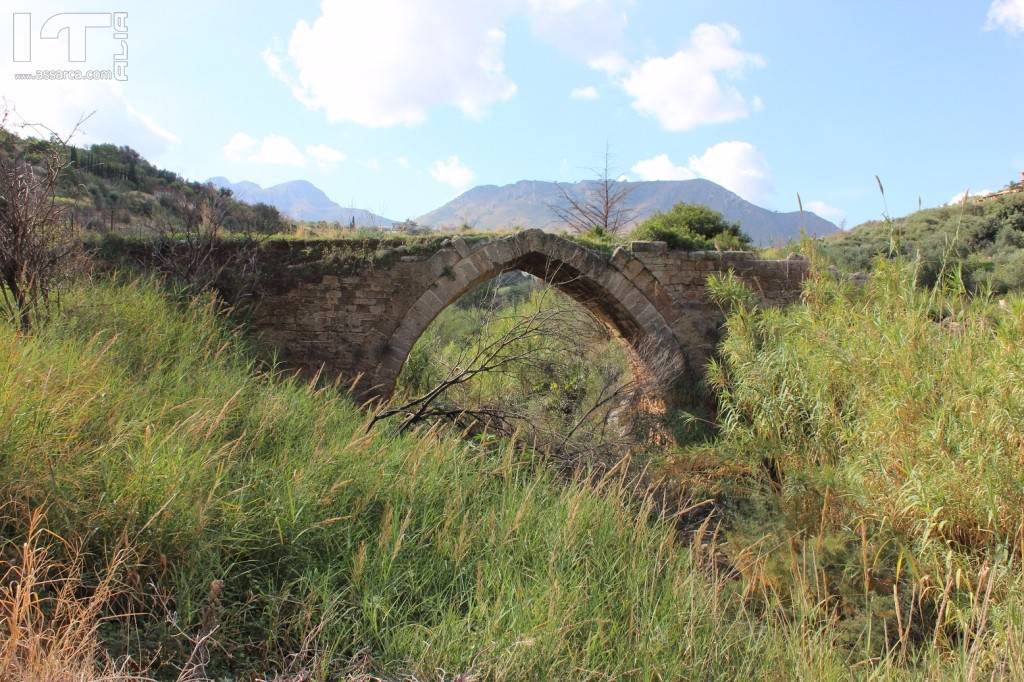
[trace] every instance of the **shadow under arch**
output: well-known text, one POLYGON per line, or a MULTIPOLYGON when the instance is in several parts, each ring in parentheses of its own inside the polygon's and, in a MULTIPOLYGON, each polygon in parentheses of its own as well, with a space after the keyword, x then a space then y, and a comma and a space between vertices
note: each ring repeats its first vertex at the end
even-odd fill
POLYGON ((372 382, 372 392, 383 400, 390 397, 406 360, 414 345, 440 312, 478 285, 510 270, 520 270, 542 279, 565 293, 589 310, 632 348, 640 369, 654 376, 664 375, 666 366, 672 366, 674 373, 690 373, 687 358, 669 322, 635 280, 645 272, 650 282, 654 280, 639 261, 631 258, 629 267, 621 270, 607 259, 569 240, 537 230, 527 230, 505 238, 489 242, 465 253, 458 262, 447 268, 411 306, 385 345, 372 382))

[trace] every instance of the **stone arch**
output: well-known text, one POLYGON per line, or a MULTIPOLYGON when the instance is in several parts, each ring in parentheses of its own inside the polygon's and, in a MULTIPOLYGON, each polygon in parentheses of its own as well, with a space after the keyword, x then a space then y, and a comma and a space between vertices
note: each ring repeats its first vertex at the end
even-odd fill
MULTIPOLYGON (((369 393, 384 398, 390 397, 402 368, 413 346, 439 313, 477 285, 487 281, 508 270, 520 270, 545 279, 593 312, 634 349, 647 345, 657 349, 661 361, 675 363, 686 373, 690 370, 685 353, 671 323, 679 324, 679 316, 674 310, 668 297, 640 261, 619 251, 610 261, 573 242, 535 229, 525 231, 469 249, 462 242, 459 259, 453 264, 446 266, 434 282, 412 304, 383 347, 369 393)), ((650 371, 658 372, 658 367, 648 367, 650 371)))

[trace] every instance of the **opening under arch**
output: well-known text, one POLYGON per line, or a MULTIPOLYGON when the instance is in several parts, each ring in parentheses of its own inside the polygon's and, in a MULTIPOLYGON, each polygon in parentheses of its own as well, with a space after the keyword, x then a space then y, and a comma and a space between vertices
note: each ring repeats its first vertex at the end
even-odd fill
POLYGON ((410 307, 385 345, 373 380, 374 392, 384 398, 390 397, 402 368, 414 345, 440 312, 477 286, 507 271, 519 270, 546 281, 585 307, 628 344, 643 371, 652 376, 670 378, 688 370, 685 357, 671 327, 654 304, 633 281, 604 258, 585 248, 568 240, 536 230, 528 230, 503 239, 490 242, 464 254, 453 266, 446 267, 410 307))

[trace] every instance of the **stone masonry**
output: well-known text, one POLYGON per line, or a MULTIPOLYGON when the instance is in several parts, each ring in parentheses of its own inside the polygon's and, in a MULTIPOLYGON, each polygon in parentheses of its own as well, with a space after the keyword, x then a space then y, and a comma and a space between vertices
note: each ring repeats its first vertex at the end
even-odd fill
POLYGON ((309 247, 302 242, 288 241, 270 245, 263 256, 275 266, 265 276, 262 296, 255 310, 255 326, 264 341, 277 350, 280 360, 287 366, 354 385, 358 396, 369 399, 389 396, 410 350, 438 313, 474 287, 507 270, 521 270, 551 282, 607 322, 610 330, 635 348, 656 346, 660 358, 680 363, 689 379, 698 378, 719 339, 722 314, 707 298, 705 283, 709 275, 733 271, 768 305, 782 305, 796 300, 809 267, 803 259, 761 260, 747 252, 685 252, 668 250, 663 242, 635 242, 607 257, 566 239, 537 230, 528 230, 472 245, 457 236, 432 253, 420 254, 393 250, 386 259, 336 263, 318 256, 310 263, 309 247))

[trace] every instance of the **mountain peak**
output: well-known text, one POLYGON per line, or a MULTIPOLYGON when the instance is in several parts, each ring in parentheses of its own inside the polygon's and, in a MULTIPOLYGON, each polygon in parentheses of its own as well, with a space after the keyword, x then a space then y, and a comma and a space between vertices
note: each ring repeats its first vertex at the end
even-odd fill
MULTIPOLYGON (((781 213, 757 206, 714 182, 705 179, 623 182, 630 190, 624 206, 637 214, 635 223, 682 202, 703 205, 721 213, 727 220, 738 222, 755 243, 763 245, 790 241, 799 237, 802 230, 814 236, 822 236, 839 231, 836 225, 810 212, 795 212, 781 213)), ((598 183, 594 180, 585 180, 569 183, 527 180, 521 180, 504 186, 483 185, 472 188, 441 207, 418 218, 417 222, 435 227, 455 227, 467 224, 477 229, 492 230, 519 227, 535 227, 555 231, 561 228, 560 221, 550 207, 564 204, 563 190, 581 199, 598 183)))
POLYGON ((254 182, 244 181, 233 183, 223 176, 211 177, 207 182, 217 187, 230 189, 238 200, 250 204, 265 203, 275 207, 283 214, 295 220, 336 222, 347 224, 353 221, 360 226, 391 226, 393 221, 363 209, 343 207, 331 200, 324 191, 309 181, 302 179, 288 181, 264 188, 254 182))

